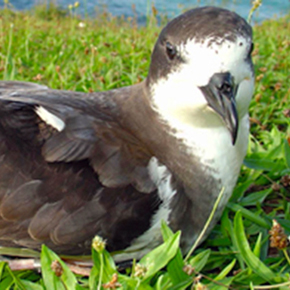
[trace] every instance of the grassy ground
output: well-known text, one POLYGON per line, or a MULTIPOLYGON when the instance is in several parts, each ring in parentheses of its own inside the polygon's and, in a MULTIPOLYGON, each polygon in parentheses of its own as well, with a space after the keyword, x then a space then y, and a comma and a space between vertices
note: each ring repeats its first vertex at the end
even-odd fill
MULTIPOLYGON (((272 230, 271 242, 274 247, 270 247, 270 237, 269 232, 274 218, 280 223, 288 236, 290 232, 290 93, 290 17, 278 20, 270 20, 254 27, 255 49, 253 53, 256 70, 256 90, 250 109, 251 113, 252 133, 247 157, 234 193, 219 223, 206 241, 186 260, 182 258, 178 247, 179 233, 173 235, 167 227, 163 228, 165 243, 127 271, 119 273, 106 251, 101 249, 93 250, 94 267, 89 277, 73 273, 54 253, 44 247, 41 256, 42 276, 33 271, 11 271, 4 262, 0 262, 0 289, 172 289, 289 289, 289 280, 290 260, 287 252, 286 237, 278 225, 272 230)), ((144 79, 148 70, 150 54, 160 29, 157 25, 154 17, 148 19, 147 27, 137 27, 134 19, 119 20, 102 13, 93 20, 81 20, 74 16, 73 9, 70 17, 64 17, 64 12, 52 6, 47 11, 40 7, 24 14, 4 10, 0 12, 0 79, 32 81, 48 85, 53 88, 86 91, 105 90, 136 83, 144 79)))

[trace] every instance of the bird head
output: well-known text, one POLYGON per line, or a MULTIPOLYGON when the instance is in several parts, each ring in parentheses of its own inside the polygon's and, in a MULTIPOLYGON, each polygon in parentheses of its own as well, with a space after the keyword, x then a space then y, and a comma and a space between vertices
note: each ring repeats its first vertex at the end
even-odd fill
POLYGON ((254 75, 251 54, 253 47, 251 27, 244 19, 235 13, 227 10, 215 7, 204 7, 191 10, 174 19, 163 29, 153 50, 150 68, 146 83, 149 90, 153 108, 168 122, 174 127, 183 126, 224 126, 228 129, 231 141, 234 145, 237 138, 239 126, 239 120, 247 113, 254 86, 254 75))

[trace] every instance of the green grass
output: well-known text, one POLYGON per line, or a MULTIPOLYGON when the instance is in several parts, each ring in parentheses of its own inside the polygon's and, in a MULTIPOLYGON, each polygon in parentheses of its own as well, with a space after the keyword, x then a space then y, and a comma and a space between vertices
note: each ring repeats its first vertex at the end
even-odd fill
MULTIPOLYGON (((89 277, 74 273, 52 252, 44 246, 41 255, 42 275, 33 271, 11 271, 5 262, 0 262, 0 289, 113 289, 118 286, 123 289, 289 289, 289 276, 290 266, 287 249, 281 250, 269 247, 269 232, 274 218, 284 227, 286 234, 290 234, 290 142, 289 124, 290 120, 290 17, 277 20, 270 20, 254 27, 255 49, 253 53, 256 72, 256 90, 250 107, 251 119, 251 138, 247 157, 234 193, 219 223, 214 229, 209 237, 193 254, 187 261, 184 260, 178 247, 180 233, 172 234, 168 228, 163 227, 164 244, 157 248, 132 267, 120 273, 110 256, 105 250, 92 250, 94 265, 89 277)), ((152 48, 160 30, 154 17, 148 19, 147 27, 137 27, 135 19, 116 19, 105 13, 99 13, 95 19, 78 20, 72 9, 69 17, 61 10, 52 5, 48 10, 38 7, 34 10, 24 13, 15 13, 6 9, 0 12, 0 79, 11 80, 33 81, 58 89, 76 90, 85 92, 110 89, 133 84, 146 78, 152 48)))

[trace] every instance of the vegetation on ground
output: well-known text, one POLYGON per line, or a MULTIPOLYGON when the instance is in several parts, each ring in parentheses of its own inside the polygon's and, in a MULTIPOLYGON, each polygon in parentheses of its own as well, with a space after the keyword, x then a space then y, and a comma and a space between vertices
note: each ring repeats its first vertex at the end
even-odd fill
MULTIPOLYGON (((31 270, 11 271, 6 262, 0 262, 0 289, 27 289, 32 290, 51 289, 172 289, 290 289, 290 262, 287 246, 287 237, 290 233, 290 80, 290 16, 276 20, 268 20, 254 27, 255 48, 253 52, 256 74, 256 90, 250 107, 251 121, 251 134, 248 153, 233 195, 218 224, 204 243, 187 259, 182 257, 179 247, 180 233, 172 233, 164 224, 162 229, 164 243, 127 269, 120 271, 101 244, 95 241, 92 253, 94 266, 87 276, 84 269, 69 267, 54 253, 44 246, 40 255, 41 273, 31 270)), ((30 12, 14 12, 7 7, 0 11, 0 79, 38 82, 53 88, 88 92, 93 91, 107 90, 140 82, 146 77, 152 49, 161 28, 157 23, 156 10, 148 20, 146 26, 137 26, 136 19, 115 18, 107 13, 100 13, 93 19, 79 19, 74 11, 78 8, 72 6, 68 12, 60 9, 51 4, 48 8, 38 6, 30 12)), ((0 253, 8 253, 9 249, 2 249, 0 253)))

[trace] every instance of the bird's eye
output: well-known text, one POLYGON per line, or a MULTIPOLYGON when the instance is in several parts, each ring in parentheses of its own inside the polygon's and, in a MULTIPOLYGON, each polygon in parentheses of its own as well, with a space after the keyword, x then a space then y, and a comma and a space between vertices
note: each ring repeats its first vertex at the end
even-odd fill
POLYGON ((177 52, 176 47, 169 42, 166 42, 166 52, 170 60, 173 60, 177 54, 177 52))

